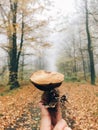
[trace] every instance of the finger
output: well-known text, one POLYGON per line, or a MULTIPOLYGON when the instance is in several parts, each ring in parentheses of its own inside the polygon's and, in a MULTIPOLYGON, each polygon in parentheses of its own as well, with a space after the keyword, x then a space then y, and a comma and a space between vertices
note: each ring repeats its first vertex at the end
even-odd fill
POLYGON ((39 106, 41 110, 41 116, 44 117, 49 117, 50 115, 47 108, 45 108, 45 106, 41 103, 39 103, 39 106))
POLYGON ((55 130, 64 130, 65 127, 67 127, 67 124, 64 119, 61 119, 56 125, 54 129, 55 130))
POLYGON ((65 127, 64 130, 73 130, 69 127, 65 127))
POLYGON ((39 104, 41 111, 41 119, 40 126, 40 130, 51 130, 51 119, 48 111, 47 108, 46 109, 44 105, 42 105, 42 103, 39 104))

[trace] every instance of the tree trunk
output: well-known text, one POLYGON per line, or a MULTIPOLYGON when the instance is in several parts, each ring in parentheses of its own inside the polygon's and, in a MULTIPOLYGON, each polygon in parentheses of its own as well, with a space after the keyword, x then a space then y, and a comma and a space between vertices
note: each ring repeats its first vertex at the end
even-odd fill
POLYGON ((17 14, 17 1, 14 2, 10 1, 10 7, 12 15, 12 30, 13 28, 12 33, 9 39, 9 48, 10 46, 9 53, 9 81, 10 89, 12 89, 18 87, 19 87, 18 76, 18 67, 17 52, 17 31, 16 26, 17 22, 16 24, 17 14))
POLYGON ((73 71, 76 77, 77 73, 77 67, 76 54, 75 41, 74 36, 73 39, 73 59, 74 57, 73 61, 74 61, 73 71))
POLYGON ((25 12, 22 12, 22 19, 21 34, 21 38, 19 46, 19 50, 17 50, 18 45, 17 44, 17 6, 18 2, 17 4, 18 1, 16 0, 14 1, 10 0, 10 12, 12 17, 11 18, 9 22, 10 25, 10 23, 12 24, 12 28, 11 29, 9 25, 9 29, 8 31, 9 45, 9 53, 8 51, 9 55, 9 82, 8 84, 10 85, 10 89, 12 89, 16 88, 20 86, 18 80, 18 73, 19 61, 23 45, 24 28, 24 21, 23 17, 24 19, 23 13, 25 12))
POLYGON ((80 52, 82 60, 83 69, 84 75, 84 80, 86 80, 86 75, 85 64, 84 57, 81 45, 81 39, 80 34, 79 32, 79 36, 80 46, 80 52))
POLYGON ((86 29, 88 44, 88 50, 90 63, 90 67, 91 79, 91 84, 95 85, 95 74, 94 61, 93 51, 91 38, 89 28, 89 18, 88 14, 89 16, 88 11, 88 1, 86 0, 85 2, 86 16, 86 29))
POLYGON ((22 58, 20 70, 20 78, 22 82, 24 79, 24 65, 25 67, 24 58, 24 53, 23 51, 21 55, 22 57, 22 58))

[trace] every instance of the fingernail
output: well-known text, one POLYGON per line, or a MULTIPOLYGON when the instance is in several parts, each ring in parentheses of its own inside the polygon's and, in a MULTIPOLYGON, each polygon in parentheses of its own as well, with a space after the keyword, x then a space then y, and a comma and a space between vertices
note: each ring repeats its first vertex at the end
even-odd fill
POLYGON ((64 130, 73 130, 69 127, 65 127, 64 130))

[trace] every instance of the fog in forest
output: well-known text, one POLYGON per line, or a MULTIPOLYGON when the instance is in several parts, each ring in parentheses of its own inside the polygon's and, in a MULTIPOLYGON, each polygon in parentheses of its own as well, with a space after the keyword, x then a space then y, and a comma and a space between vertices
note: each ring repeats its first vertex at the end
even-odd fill
MULTIPOLYGON (((46 35, 46 37, 44 36, 44 38, 45 40, 50 42, 50 47, 46 49, 44 62, 45 62, 46 65, 47 63, 47 68, 45 69, 50 70, 56 71, 57 70, 56 63, 57 57, 59 54, 57 53, 60 53, 60 46, 62 46, 62 43, 65 43, 65 35, 64 31, 60 31, 59 33, 59 29, 62 29, 64 26, 63 25, 65 21, 63 17, 62 19, 62 16, 66 18, 68 12, 71 15, 74 9, 73 0, 71 0, 68 2, 67 2, 63 0, 62 4, 60 1, 52 0, 54 1, 50 1, 50 7, 48 4, 46 8, 49 8, 45 10, 44 9, 42 13, 38 14, 36 14, 38 20, 44 20, 49 21, 49 22, 46 28, 47 28, 49 29, 50 32, 47 31, 47 29, 46 29, 46 33, 47 33, 48 37, 46 35), (65 6, 63 5, 66 4, 65 6)), ((7 37, 1 33, 0 36, 1 47, 3 45, 3 43, 7 42, 7 37)), ((26 63, 33 64, 34 60, 36 56, 36 53, 35 56, 29 57, 26 59, 25 60, 26 63)), ((0 49, 1 57, 2 61, 5 59, 6 59, 6 55, 4 50, 1 48, 0 49)), ((26 49, 27 53, 31 53, 33 51, 29 49, 31 48, 28 49, 27 50, 26 49)), ((1 66, 5 64, 5 62, 0 62, 1 69, 3 67, 1 66)), ((39 31, 39 33, 41 33, 43 32, 40 32, 40 28, 39 31)), ((43 28, 45 31, 44 27, 43 28)), ((43 36, 44 35, 46 34, 43 34, 43 36)), ((43 2, 42 4, 44 4, 43 2)), ((35 4, 34 6, 36 6, 35 4)))
MULTIPOLYGON (((0 58, 0 73, 6 77, 7 79, 10 71, 10 66, 12 67, 13 71, 18 72, 19 77, 22 79, 28 78, 31 72, 41 69, 52 71, 58 71, 64 74, 66 78, 73 77, 78 77, 79 75, 79 80, 85 80, 90 79, 90 76, 93 77, 97 76, 97 70, 98 62, 97 58, 98 54, 97 35, 98 17, 97 13, 98 9, 96 5, 97 5, 98 1, 88 0, 68 0, 70 1, 65 0, 59 1, 61 0, 44 0, 46 1, 41 0, 31 1, 33 0, 28 1, 24 0, 16 1, 9 2, 8 0, 0 1, 0 9, 1 13, 0 18, 0 58), (13 62, 15 62, 16 70, 15 70, 13 62)), ((91 80, 95 82, 94 79, 91 80)), ((2 80, 2 75, 1 78, 2 80)))

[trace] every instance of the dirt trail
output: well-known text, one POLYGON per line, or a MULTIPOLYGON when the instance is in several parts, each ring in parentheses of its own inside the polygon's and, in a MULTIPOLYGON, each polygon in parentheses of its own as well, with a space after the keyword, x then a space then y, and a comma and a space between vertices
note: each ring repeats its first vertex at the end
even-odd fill
MULTIPOLYGON (((31 85, 26 85, 28 86, 24 86, 19 89, 15 90, 4 96, 0 96, 0 130, 39 130, 40 114, 40 110, 38 107, 38 103, 40 100, 40 99, 42 92, 38 90, 34 87, 31 85)), ((66 104, 67 110, 65 111, 63 106, 63 113, 64 117, 67 121, 73 128, 73 130, 98 130, 98 86, 92 86, 88 84, 70 83, 63 83, 63 84, 60 88, 60 93, 61 95, 65 94, 69 97, 68 98, 69 103, 66 104), (66 118, 65 116, 66 114, 66 118)))

